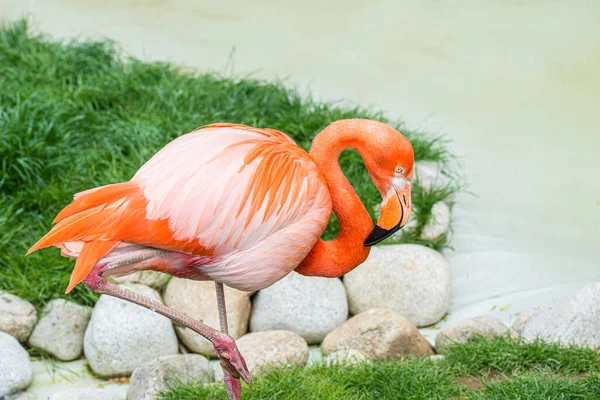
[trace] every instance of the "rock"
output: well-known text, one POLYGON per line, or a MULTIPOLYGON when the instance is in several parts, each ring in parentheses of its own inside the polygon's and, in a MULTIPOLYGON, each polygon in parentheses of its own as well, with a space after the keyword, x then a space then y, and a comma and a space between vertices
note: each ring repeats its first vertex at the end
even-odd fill
POLYGON ((29 302, 17 296, 4 292, 0 291, 0 330, 11 335, 21 342, 25 342, 29 336, 37 320, 37 312, 34 306, 29 302))
POLYGON ((438 362, 444 359, 445 357, 445 355, 441 354, 435 354, 431 356, 430 355, 429 360, 436 362, 438 362))
POLYGON ((122 397, 114 393, 109 392, 103 389, 89 388, 80 388, 76 389, 71 389, 54 394, 49 397, 48 400, 115 400, 122 400, 122 397))
POLYGON ((348 316, 348 304, 344 286, 340 279, 335 278, 311 277, 292 272, 286 277, 269 287, 258 292, 253 300, 250 327, 251 332, 274 330, 286 330, 294 332, 301 336, 310 344, 320 343, 327 334, 346 320, 348 316))
POLYGON ((201 355, 195 354, 188 354, 184 355, 175 355, 163 357, 145 363, 137 367, 133 373, 130 380, 127 396, 127 400, 155 400, 160 392, 165 391, 181 382, 186 383, 194 381, 200 381, 209 382, 212 377, 212 372, 207 359, 201 355))
POLYGON ((83 306, 61 299, 56 299, 48 303, 44 309, 42 316, 35 327, 28 341, 29 345, 45 351, 64 361, 69 361, 80 357, 83 350, 83 337, 93 308, 83 306))
POLYGON ((450 183, 450 179, 442 173, 440 164, 429 161, 419 161, 414 164, 413 182, 418 182, 419 186, 423 188, 426 192, 430 191, 432 187, 444 187, 450 183))
MULTIPOLYGON (((165 289, 164 298, 165 304, 201 322, 218 330, 220 325, 219 320, 216 296, 215 285, 213 281, 195 281, 177 278, 172 278, 165 289)), ((225 296, 229 335, 236 339, 247 333, 248 321, 251 307, 250 298, 251 293, 241 291, 225 286, 225 296)), ((181 341, 190 351, 208 356, 215 356, 212 344, 200 335, 183 326, 176 326, 177 333, 181 341)))
POLYGON ((360 351, 353 349, 341 349, 328 354, 325 358, 325 362, 328 364, 338 364, 353 365, 363 363, 369 361, 368 357, 360 351))
POLYGON ((146 285, 156 289, 160 289, 164 287, 170 280, 171 276, 157 271, 146 270, 144 271, 138 271, 128 275, 117 277, 109 277, 117 283, 138 283, 146 285))
POLYGON ((320 346, 312 345, 314 346, 309 346, 309 357, 306 364, 308 366, 310 366, 314 364, 319 364, 323 359, 323 355, 320 346))
POLYGON ((412 244, 381 246, 372 248, 369 258, 362 264, 344 276, 344 283, 348 297, 350 312, 356 314, 372 308, 381 307, 388 308, 404 316, 419 327, 430 325, 440 320, 448 310, 450 301, 451 276, 449 262, 439 253, 424 246, 412 244))
POLYGON ((450 208, 446 203, 439 201, 432 206, 430 219, 423 228, 421 233, 420 238, 426 240, 436 240, 438 239, 448 232, 450 225, 450 208))
POLYGON ((385 308, 375 308, 363 312, 353 317, 327 335, 322 344, 322 350, 325 355, 341 350, 351 349, 363 352, 369 359, 380 361, 391 359, 397 359, 412 355, 419 357, 425 357, 433 354, 431 347, 427 341, 420 333, 414 324, 404 317, 393 311, 385 308))
POLYGON ((33 369, 27 352, 20 344, 15 337, 0 331, 0 398, 11 393, 27 388, 32 381, 33 373, 33 369))
POLYGON ((526 322, 537 312, 543 308, 543 305, 539 304, 522 311, 518 314, 511 327, 510 331, 512 336, 520 336, 523 328, 526 322))
POLYGON ((527 340, 532 340, 539 338, 548 341, 561 343, 567 345, 573 344, 594 349, 600 349, 600 301, 600 282, 586 285, 563 301, 541 307, 533 312, 531 316, 523 323, 520 332, 522 337, 527 340))
POLYGON ((273 330, 246 334, 237 341, 238 348, 245 359, 250 372, 252 376, 256 376, 268 373, 271 369, 285 367, 291 365, 297 365, 304 366, 308 359, 309 355, 309 350, 306 341, 301 337, 293 332, 278 330, 273 330))
MULTIPOLYGON (((126 376, 130 375, 136 367, 146 362, 162 356, 176 354, 178 350, 177 338, 170 320, 143 307, 106 295, 102 295, 96 304, 84 336, 84 352, 92 370, 101 377, 126 376)), ((160 296, 152 289, 146 286, 138 284, 123 284, 128 288, 156 301, 161 301, 160 296)))
POLYGON ((446 328, 440 330, 435 339, 435 345, 437 353, 445 353, 450 345, 454 343, 465 343, 477 334, 490 338, 496 336, 500 336, 506 333, 508 329, 504 324, 495 318, 487 315, 484 315, 466 319, 453 326, 446 328))
POLYGON ((220 360, 216 359, 217 360, 210 360, 209 362, 209 366, 211 370, 212 374, 212 381, 215 382, 219 383, 223 383, 224 375, 223 369, 222 368, 220 364, 220 360))

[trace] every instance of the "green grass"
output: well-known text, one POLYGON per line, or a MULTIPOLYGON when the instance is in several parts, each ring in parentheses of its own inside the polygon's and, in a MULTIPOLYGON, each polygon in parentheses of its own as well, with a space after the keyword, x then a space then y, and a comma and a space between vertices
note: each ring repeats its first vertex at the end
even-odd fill
MULTIPOLYGON (((0 28, 0 290, 6 290, 41 305, 53 298, 62 297, 74 262, 60 257, 58 249, 44 250, 24 258, 25 251, 51 227, 51 221, 60 209, 69 203, 74 193, 93 187, 130 179, 137 169, 159 149, 174 138, 205 124, 224 121, 279 129, 287 133, 303 148, 308 149, 315 134, 334 120, 355 117, 370 118, 388 122, 402 130, 411 140, 417 160, 433 160, 448 165, 452 159, 441 138, 404 129, 398 121, 391 121, 379 112, 350 105, 318 102, 282 84, 181 71, 166 63, 148 63, 122 56, 113 42, 57 42, 29 32, 24 21, 0 28)), ((381 200, 370 180, 359 155, 354 151, 345 151, 339 162, 370 211, 381 200)), ((440 196, 439 192, 421 193, 416 189, 415 203, 424 216, 440 196)), ((83 304, 92 304, 97 297, 80 284, 68 298, 83 304)), ((416 238, 406 237, 405 242, 415 241, 437 249, 445 245, 446 238, 433 242, 423 242, 416 238)), ((338 228, 334 218, 324 236, 331 239, 338 228)), ((454 192, 458 186, 454 183, 448 192, 454 192)))
MULTIPOLYGON (((425 360, 410 360, 351 366, 326 366, 321 364, 305 368, 278 370, 262 378, 257 378, 252 388, 244 385, 242 400, 269 399, 334 399, 357 400, 380 399, 516 400, 545 399, 600 399, 600 355, 593 350, 574 347, 565 347, 541 342, 527 343, 505 337, 490 340, 480 337, 466 344, 456 344, 451 346, 445 359, 437 361, 425 360)), ((198 383, 179 385, 162 394, 162 400, 221 399, 227 398, 222 385, 205 385, 198 383)))

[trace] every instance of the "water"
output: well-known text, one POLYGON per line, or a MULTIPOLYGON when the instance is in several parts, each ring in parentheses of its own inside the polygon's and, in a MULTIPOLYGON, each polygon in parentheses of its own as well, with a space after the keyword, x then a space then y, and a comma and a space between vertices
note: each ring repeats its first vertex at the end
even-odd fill
MULTIPOLYGON (((452 139, 472 194, 462 194, 454 211, 456 227, 453 242, 455 252, 448 252, 453 274, 453 302, 448 324, 467 316, 490 312, 508 323, 518 311, 532 304, 564 296, 585 283, 600 280, 600 258, 597 247, 600 230, 600 190, 598 153, 600 146, 600 23, 600 1, 465 1, 458 3, 448 0, 429 1, 327 2, 309 0, 301 2, 257 1, 96 0, 3 0, 0 4, 0 17, 14 19, 29 11, 36 28, 58 37, 110 37, 121 43, 127 52, 147 60, 164 60, 205 70, 248 74, 267 79, 282 78, 304 90, 308 89, 328 100, 345 99, 364 105, 373 105, 407 121, 408 126, 444 133, 452 139)), ((436 331, 428 331, 430 340, 436 331)))

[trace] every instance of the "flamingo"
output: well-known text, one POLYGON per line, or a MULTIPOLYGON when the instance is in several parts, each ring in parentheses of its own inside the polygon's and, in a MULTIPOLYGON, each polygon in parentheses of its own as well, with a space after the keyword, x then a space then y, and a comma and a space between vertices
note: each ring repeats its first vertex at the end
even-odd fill
POLYGON ((388 237, 406 224, 412 211, 410 194, 414 155, 410 142, 397 130, 382 122, 362 119, 350 119, 333 122, 316 136, 308 154, 283 132, 237 124, 219 123, 206 126, 174 139, 142 166, 130 181, 98 187, 76 194, 73 201, 56 216, 54 227, 26 253, 51 246, 60 247, 62 256, 77 258, 65 293, 81 282, 94 292, 113 296, 146 307, 202 335, 212 343, 224 372, 224 380, 229 398, 239 400, 241 392, 240 377, 250 386, 253 380, 234 340, 228 333, 223 284, 243 291, 256 291, 266 288, 293 271, 307 276, 340 277, 362 263, 368 256, 370 247, 388 237), (215 281, 221 330, 204 325, 175 310, 107 280, 110 275, 124 275, 142 270, 152 270, 187 279, 215 281), (374 226, 369 214, 338 164, 339 153, 348 148, 354 148, 360 153, 372 180, 382 197, 380 217, 374 226), (338 236, 329 242, 320 239, 333 210, 341 225, 338 236))

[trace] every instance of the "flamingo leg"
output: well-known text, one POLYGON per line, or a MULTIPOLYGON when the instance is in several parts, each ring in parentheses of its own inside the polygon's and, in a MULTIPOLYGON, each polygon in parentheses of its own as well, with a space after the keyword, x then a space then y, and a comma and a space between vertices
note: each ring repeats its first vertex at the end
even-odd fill
MULTIPOLYGON (((227 365, 223 365, 224 359, 221 357, 221 363, 224 374, 224 381, 228 395, 229 400, 239 400, 241 395, 241 384, 238 378, 234 377, 229 371, 227 365)), ((226 311, 225 298, 223 284, 218 282, 215 282, 216 293, 221 332, 227 334, 228 334, 228 327, 226 311)))
POLYGON ((216 353, 221 360, 221 364, 229 373, 232 377, 237 379, 241 378, 250 385, 251 379, 247 366, 237 347, 233 338, 226 333, 220 332, 185 315, 165 305, 130 290, 123 286, 111 283, 103 275, 110 275, 110 269, 118 268, 131 262, 127 258, 108 262, 102 261, 95 265, 90 273, 83 282, 89 289, 97 293, 110 295, 139 305, 164 316, 179 324, 185 326, 204 337, 212 343, 216 353))

